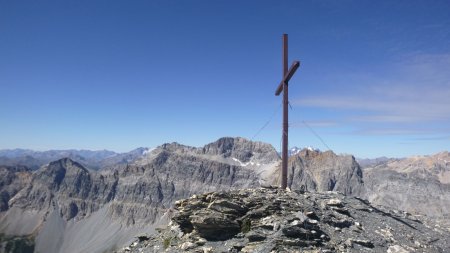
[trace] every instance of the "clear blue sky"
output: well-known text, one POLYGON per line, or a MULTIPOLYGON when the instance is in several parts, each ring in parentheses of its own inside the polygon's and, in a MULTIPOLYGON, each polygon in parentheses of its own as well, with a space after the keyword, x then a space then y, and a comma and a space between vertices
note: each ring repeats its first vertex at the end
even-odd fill
MULTIPOLYGON (((395 157, 417 154, 429 154, 450 149, 450 1, 190 1, 0 1, 0 148, 61 149, 108 149, 121 152, 141 146, 153 147, 166 142, 176 141, 188 145, 201 146, 224 136, 240 136, 250 138, 264 125, 281 103, 281 98, 273 95, 281 77, 281 34, 289 33, 290 61, 297 59, 303 63, 290 83, 290 146, 314 146, 321 149, 327 149, 317 137, 304 125, 303 120, 337 153, 350 153, 360 157, 390 156, 395 157)), ((281 109, 267 126, 255 139, 271 143, 279 150, 281 134, 281 109)))

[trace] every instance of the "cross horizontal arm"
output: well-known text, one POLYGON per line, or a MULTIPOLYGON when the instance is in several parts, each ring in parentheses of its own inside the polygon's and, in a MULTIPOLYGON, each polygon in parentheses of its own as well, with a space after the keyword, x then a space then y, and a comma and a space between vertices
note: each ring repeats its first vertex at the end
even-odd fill
POLYGON ((294 61, 289 69, 289 70, 277 88, 275 94, 277 96, 280 94, 283 89, 284 82, 285 83, 287 83, 292 77, 296 71, 299 67, 300 66, 300 62, 298 61, 294 61))

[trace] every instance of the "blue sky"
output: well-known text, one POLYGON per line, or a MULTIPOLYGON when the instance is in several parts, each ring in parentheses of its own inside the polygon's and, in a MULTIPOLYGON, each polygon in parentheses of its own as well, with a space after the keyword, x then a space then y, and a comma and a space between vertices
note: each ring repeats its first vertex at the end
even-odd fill
POLYGON ((254 138, 280 148, 281 130, 281 98, 273 95, 281 77, 281 34, 289 33, 289 62, 298 59, 303 63, 290 83, 290 146, 311 146, 327 149, 304 122, 318 134, 331 149, 338 153, 349 153, 361 157, 424 155, 450 149, 450 1, 0 1, 0 148, 27 148, 39 150, 75 148, 80 149, 108 149, 121 152, 144 146, 151 147, 174 141, 193 146, 201 146, 224 136, 239 136, 250 138, 275 114, 270 123, 254 138))

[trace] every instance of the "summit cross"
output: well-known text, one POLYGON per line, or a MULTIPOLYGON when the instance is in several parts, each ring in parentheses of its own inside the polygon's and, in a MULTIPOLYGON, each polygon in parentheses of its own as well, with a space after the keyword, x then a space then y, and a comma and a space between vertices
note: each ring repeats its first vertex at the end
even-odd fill
POLYGON ((300 65, 300 61, 294 61, 288 70, 288 35, 283 33, 283 73, 282 80, 276 90, 275 95, 278 96, 283 90, 283 116, 282 147, 282 159, 281 182, 281 188, 286 190, 287 186, 287 177, 288 155, 288 107, 289 103, 288 96, 288 83, 300 65))

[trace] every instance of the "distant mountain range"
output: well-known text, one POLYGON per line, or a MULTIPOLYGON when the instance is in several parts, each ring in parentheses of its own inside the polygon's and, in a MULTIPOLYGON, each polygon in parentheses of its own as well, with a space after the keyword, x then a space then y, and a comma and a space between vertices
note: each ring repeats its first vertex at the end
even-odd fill
MULTIPOLYGON (((131 163, 153 149, 146 147, 140 147, 128 152, 122 153, 117 153, 113 151, 105 150, 100 150, 96 151, 90 150, 77 150, 73 149, 65 150, 59 150, 37 151, 26 149, 8 149, 0 150, 0 165, 9 166, 25 166, 33 170, 37 169, 43 165, 48 164, 49 162, 64 158, 69 158, 92 170, 97 170, 121 164, 131 163)), ((303 149, 315 150, 320 151, 312 147, 301 148, 295 147, 288 149, 288 156, 292 156, 298 154, 303 149)))
POLYGON ((141 147, 125 153, 117 153, 112 151, 106 150, 93 151, 89 150, 73 150, 75 149, 65 150, 36 151, 25 149, 12 149, 0 150, 0 165, 11 166, 18 166, 16 165, 26 166, 33 170, 37 169, 43 165, 48 164, 49 162, 64 158, 69 158, 78 162, 89 169, 98 170, 110 166, 114 166, 120 164, 125 164, 130 163, 150 150, 151 149, 141 147))
POLYGON ((363 168, 377 166, 383 164, 385 164, 391 161, 401 160, 403 158, 390 158, 383 156, 384 157, 372 158, 374 159, 364 158, 366 159, 357 158, 357 161, 360 165, 363 168))
MULTIPOLYGON (((78 162, 89 169, 96 170, 121 164, 123 165, 134 161, 153 149, 146 147, 140 147, 128 152, 121 153, 117 153, 113 151, 105 150, 91 151, 93 150, 77 150, 73 149, 65 150, 59 150, 37 151, 26 149, 8 149, 0 150, 0 165, 9 166, 25 166, 33 170, 38 169, 39 167, 52 161, 64 158, 69 158, 78 162)), ((368 159, 356 159, 359 164, 362 168, 378 165, 392 161, 401 160, 401 158, 396 158, 378 157, 380 158, 368 159)), ((288 150, 288 156, 294 156, 304 149, 312 151, 320 151, 320 150, 310 146, 302 148, 295 146, 288 150)), ((280 152, 277 153, 281 156, 280 152)))
MULTIPOLYGON (((0 252, 5 252, 5 245, 19 242, 34 247, 35 252, 110 252, 131 242, 134 237, 142 233, 153 233, 155 228, 168 222, 167 218, 175 201, 197 194, 216 191, 275 185, 279 184, 280 156, 270 144, 239 138, 225 137, 202 147, 191 147, 176 143, 167 143, 153 149, 140 148, 127 153, 118 154, 110 151, 79 151, 73 150, 37 152, 26 150, 0 150, 0 158, 9 163, 0 167, 0 235, 0 252), (24 162, 31 161, 29 168, 24 162)), ((336 155, 331 151, 324 152, 311 148, 291 150, 289 161, 288 184, 291 190, 305 189, 312 192, 338 191, 348 195, 368 199, 375 205, 383 205, 421 215, 425 214, 440 221, 444 227, 450 216, 450 153, 444 152, 434 155, 371 162, 363 168, 352 155, 336 155)))

